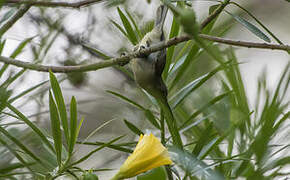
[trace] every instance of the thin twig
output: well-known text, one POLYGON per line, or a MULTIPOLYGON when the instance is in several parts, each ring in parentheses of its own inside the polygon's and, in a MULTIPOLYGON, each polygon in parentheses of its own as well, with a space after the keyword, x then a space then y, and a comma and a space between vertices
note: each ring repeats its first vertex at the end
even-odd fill
POLYGON ((203 29, 213 20, 217 17, 230 2, 230 0, 225 0, 216 10, 201 23, 200 28, 203 29))
POLYGON ((202 34, 199 35, 199 36, 204 39, 207 40, 224 44, 236 46, 251 48, 268 49, 277 50, 281 50, 288 51, 290 50, 290 46, 288 45, 271 44, 269 43, 259 43, 244 41, 240 41, 227 39, 213 36, 202 34))
POLYGON ((45 1, 26 0, 6 0, 4 4, 3 5, 19 4, 23 4, 31 6, 36 6, 53 7, 59 7, 76 8, 80 8, 82 7, 91 5, 103 1, 101 0, 88 0, 76 2, 64 2, 66 1, 61 2, 45 1))
POLYGON ((0 37, 8 30, 9 30, 12 25, 13 27, 13 23, 14 25, 16 21, 17 23, 18 18, 19 19, 29 10, 30 6, 25 5, 21 7, 20 7, 18 11, 10 18, 9 19, 7 22, 0 27, 0 37))
MULTIPOLYGON (((116 65, 123 65, 129 62, 130 59, 138 57, 152 53, 186 41, 190 40, 192 38, 186 35, 184 36, 176 37, 160 43, 145 49, 138 52, 134 52, 118 58, 112 58, 108 60, 95 63, 91 64, 74 66, 52 66, 40 65, 32 63, 26 62, 21 61, 6 57, 0 56, 0 62, 10 64, 19 67, 37 71, 48 72, 50 69, 52 72, 61 73, 78 72, 93 71, 104 68, 109 67, 116 65)), ((201 34, 200 33, 200 37, 206 40, 212 41, 225 44, 244 47, 253 48, 269 49, 276 50, 281 50, 290 51, 290 45, 279 45, 275 44, 259 43, 243 41, 238 41, 227 39, 201 34)))

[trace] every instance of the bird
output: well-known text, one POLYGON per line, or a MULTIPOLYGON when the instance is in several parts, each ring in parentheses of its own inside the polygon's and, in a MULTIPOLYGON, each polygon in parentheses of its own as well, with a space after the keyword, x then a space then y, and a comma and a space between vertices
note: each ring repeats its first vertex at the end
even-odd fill
MULTIPOLYGON (((177 124, 175 120, 167 98, 168 93, 166 85, 162 78, 162 73, 164 69, 166 62, 166 48, 148 55, 141 55, 140 57, 134 58, 130 61, 131 68, 133 72, 135 81, 139 86, 156 99, 164 114, 167 124, 169 131, 172 136, 173 143, 182 149, 182 141, 180 135, 178 131, 177 124)), ((151 46, 159 43, 166 40, 165 39, 163 28, 166 17, 168 7, 164 5, 160 5, 157 10, 154 28, 143 37, 139 44, 136 45, 133 50, 134 52, 142 50, 151 46)))

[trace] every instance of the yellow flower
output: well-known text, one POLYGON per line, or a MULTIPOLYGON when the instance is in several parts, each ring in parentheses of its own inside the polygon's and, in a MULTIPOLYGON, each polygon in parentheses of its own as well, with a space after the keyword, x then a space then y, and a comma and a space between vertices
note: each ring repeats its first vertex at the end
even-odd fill
POLYGON ((139 174, 160 166, 172 164, 172 162, 170 158, 167 150, 155 136, 151 133, 150 135, 141 135, 139 139, 139 141, 133 153, 131 154, 120 168, 119 172, 110 180, 118 180, 133 177, 139 174))

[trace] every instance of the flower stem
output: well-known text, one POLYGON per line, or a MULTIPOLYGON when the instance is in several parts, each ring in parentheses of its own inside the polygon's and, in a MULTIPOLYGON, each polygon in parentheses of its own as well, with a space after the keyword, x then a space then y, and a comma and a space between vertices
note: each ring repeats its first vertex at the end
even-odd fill
POLYGON ((120 176, 119 178, 119 173, 118 173, 114 175, 115 176, 110 179, 111 180, 121 180, 120 176))
POLYGON ((166 165, 165 168, 167 173, 168 179, 169 180, 173 180, 172 172, 169 165, 166 165))

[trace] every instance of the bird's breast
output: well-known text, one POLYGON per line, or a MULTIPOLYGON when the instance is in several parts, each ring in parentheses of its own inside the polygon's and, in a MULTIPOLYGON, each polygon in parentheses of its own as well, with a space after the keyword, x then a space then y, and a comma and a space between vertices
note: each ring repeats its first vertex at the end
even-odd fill
POLYGON ((134 74, 135 79, 138 84, 142 87, 146 86, 147 84, 151 84, 155 77, 155 68, 153 63, 151 62, 146 61, 146 59, 138 58, 134 58, 136 59, 132 59, 130 63, 131 63, 131 67, 134 74))

